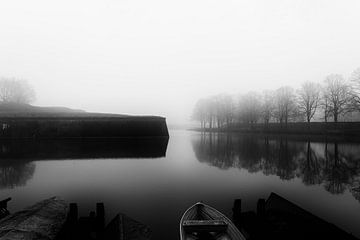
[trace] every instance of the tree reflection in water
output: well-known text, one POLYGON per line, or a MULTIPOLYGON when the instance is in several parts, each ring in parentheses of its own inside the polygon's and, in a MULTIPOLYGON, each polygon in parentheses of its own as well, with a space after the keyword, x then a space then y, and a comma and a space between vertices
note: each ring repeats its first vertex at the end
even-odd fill
POLYGON ((27 181, 32 178, 35 171, 35 164, 31 162, 29 163, 18 162, 14 163, 7 161, 3 162, 2 160, 0 167, 0 189, 8 188, 12 188, 26 185, 27 181))
POLYGON ((288 180, 299 177, 305 185, 323 184, 326 190, 333 194, 340 194, 347 190, 351 191, 353 195, 356 199, 360 200, 360 192, 354 189, 360 185, 360 143, 319 142, 289 139, 285 136, 240 135, 219 133, 201 133, 201 137, 193 139, 192 145, 197 158, 201 162, 205 162, 220 169, 237 168, 242 168, 246 169, 250 172, 261 172, 266 175, 275 175, 284 180, 288 180))

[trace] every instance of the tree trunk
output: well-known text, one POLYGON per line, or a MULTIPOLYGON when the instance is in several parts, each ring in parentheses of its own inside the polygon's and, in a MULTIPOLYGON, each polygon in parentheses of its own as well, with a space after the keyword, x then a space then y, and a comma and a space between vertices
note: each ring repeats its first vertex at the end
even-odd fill
POLYGON ((326 124, 327 122, 327 110, 325 108, 324 115, 324 120, 326 124))

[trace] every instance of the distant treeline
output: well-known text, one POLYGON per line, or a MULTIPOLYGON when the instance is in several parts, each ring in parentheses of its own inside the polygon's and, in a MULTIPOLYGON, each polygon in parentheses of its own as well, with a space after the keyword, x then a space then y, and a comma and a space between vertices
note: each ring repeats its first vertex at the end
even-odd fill
POLYGON ((278 123, 272 122, 267 124, 263 123, 250 124, 242 123, 232 123, 229 127, 206 129, 206 131, 211 132, 228 132, 255 133, 278 134, 291 134, 308 136, 311 135, 325 135, 329 137, 333 137, 337 136, 347 140, 353 140, 360 141, 360 122, 309 122, 311 123, 303 122, 288 122, 285 126, 285 124, 282 125, 278 123))
POLYGON ((327 76, 321 84, 313 82, 304 82, 298 90, 288 86, 284 86, 274 90, 266 90, 260 93, 256 92, 249 92, 236 98, 227 94, 222 94, 199 100, 196 104, 192 116, 193 120, 199 121, 200 125, 202 129, 217 129, 233 127, 237 124, 245 124, 252 127, 259 123, 269 126, 270 123, 276 123, 282 127, 287 126, 289 122, 308 122, 310 126, 311 121, 334 122, 343 121, 349 114, 359 112, 360 108, 360 67, 352 73, 350 79, 345 79, 341 74, 332 74, 327 76))

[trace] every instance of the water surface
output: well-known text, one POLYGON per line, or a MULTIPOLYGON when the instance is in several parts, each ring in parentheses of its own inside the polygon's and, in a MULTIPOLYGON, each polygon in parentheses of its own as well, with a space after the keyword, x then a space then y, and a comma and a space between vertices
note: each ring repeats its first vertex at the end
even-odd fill
POLYGON ((178 239, 178 223, 184 210, 193 203, 201 200, 215 207, 230 217, 234 198, 242 198, 244 210, 255 210, 256 202, 259 198, 267 198, 271 192, 275 192, 324 219, 359 237, 360 207, 360 193, 352 189, 360 185, 360 143, 288 137, 272 136, 228 134, 203 134, 198 132, 180 131, 170 131, 169 142, 161 140, 138 140, 101 142, 48 142, 32 143, 20 142, 2 143, 0 154, 0 198, 13 197, 8 209, 13 212, 38 201, 55 195, 60 196, 71 202, 78 202, 80 215, 86 215, 95 208, 96 202, 105 202, 107 222, 118 212, 122 212, 139 221, 150 226, 153 232, 153 239, 178 239))

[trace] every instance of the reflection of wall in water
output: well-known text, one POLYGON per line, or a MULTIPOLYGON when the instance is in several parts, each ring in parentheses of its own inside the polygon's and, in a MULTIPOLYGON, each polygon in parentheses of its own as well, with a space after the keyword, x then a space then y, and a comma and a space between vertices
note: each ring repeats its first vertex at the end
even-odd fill
POLYGON ((355 143, 347 144, 340 144, 335 142, 329 143, 315 143, 308 141, 301 141, 289 140, 285 137, 269 137, 257 135, 241 135, 217 133, 202 133, 200 138, 193 139, 193 146, 197 159, 201 162, 206 162, 221 169, 225 169, 234 167, 247 169, 250 172, 261 172, 266 175, 276 175, 285 180, 289 180, 299 176, 306 185, 323 184, 326 190, 334 194, 343 193, 346 189, 350 190, 360 184, 360 144, 355 143))
POLYGON ((110 158, 114 159, 129 158, 159 158, 165 156, 168 142, 168 138, 133 138, 133 139, 81 140, 83 141, 75 140, 14 140, 6 141, 4 140, 0 142, 0 188, 11 188, 25 185, 28 180, 32 178, 35 170, 35 164, 30 161, 34 160, 69 159, 103 159, 110 158))
POLYGON ((157 138, 127 138, 119 139, 71 140, 4 140, 0 142, 0 159, 29 159, 33 160, 52 159, 73 159, 96 158, 156 158, 165 156, 168 142, 168 138, 159 137, 157 138))

